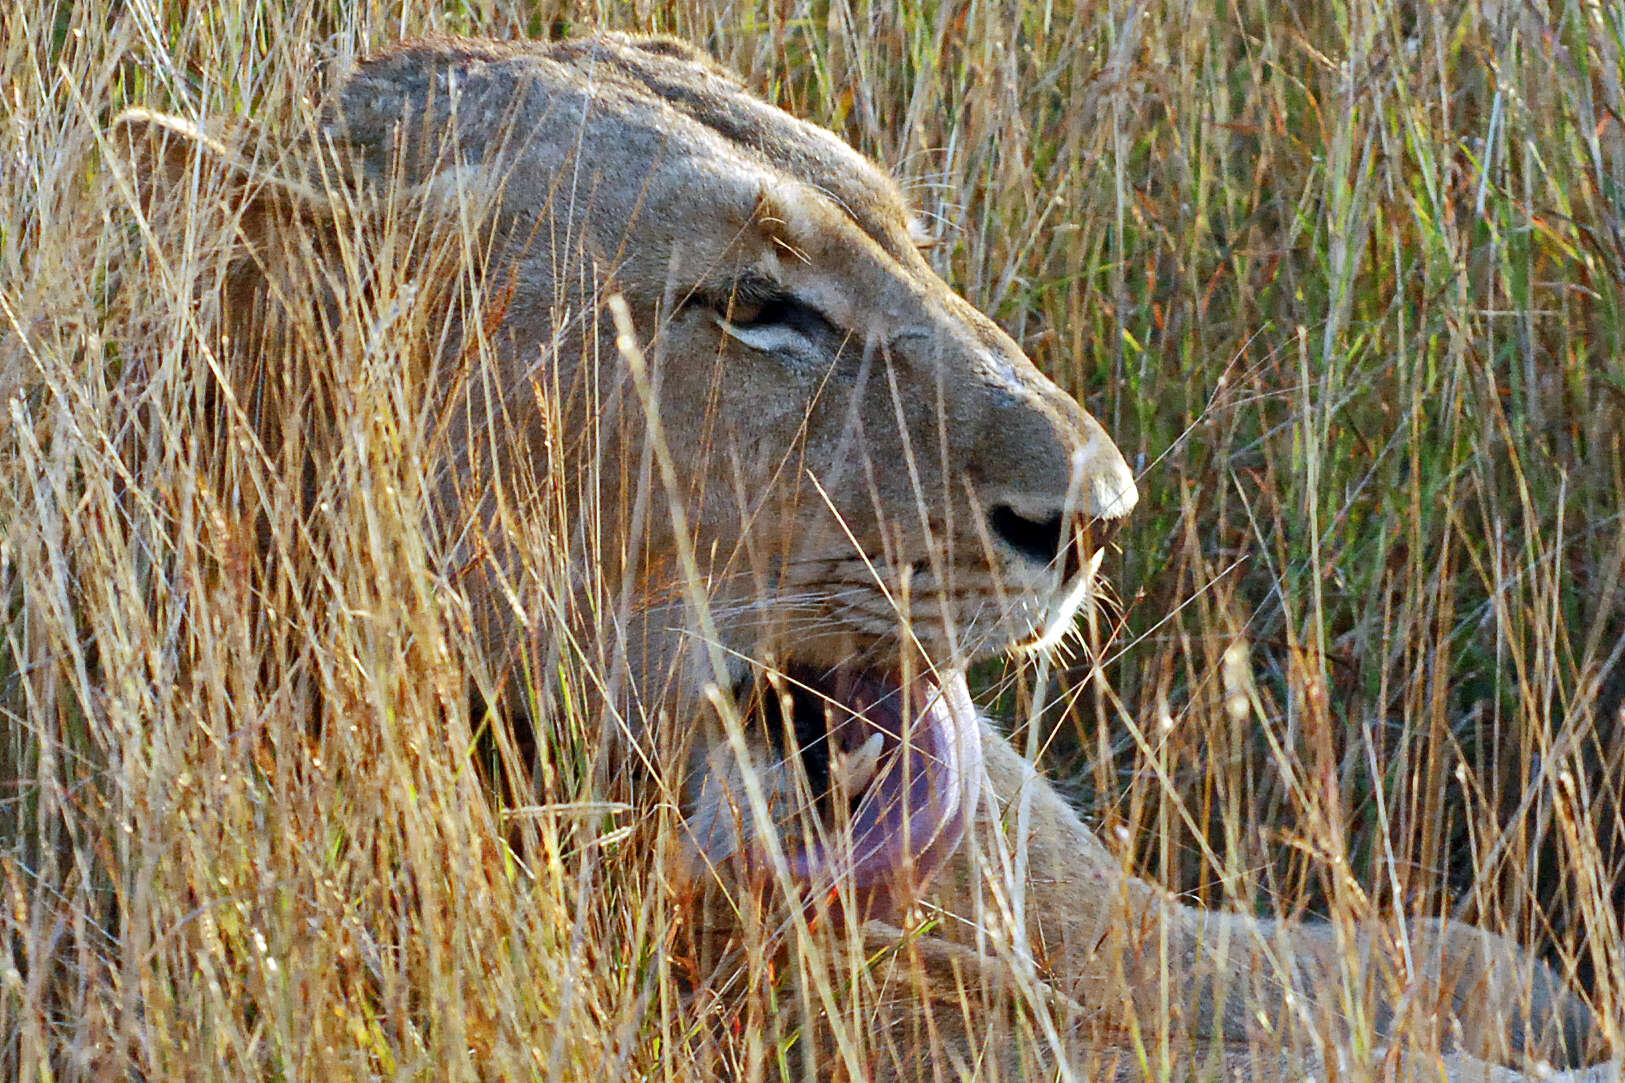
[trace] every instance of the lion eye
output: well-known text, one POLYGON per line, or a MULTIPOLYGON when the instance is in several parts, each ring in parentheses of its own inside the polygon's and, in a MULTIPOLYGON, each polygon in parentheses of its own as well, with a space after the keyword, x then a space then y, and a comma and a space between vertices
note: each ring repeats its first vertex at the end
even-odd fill
POLYGON ((768 313, 768 306, 762 302, 734 297, 722 313, 725 322, 743 326, 749 326, 764 322, 763 315, 768 313))
POLYGON ((711 307, 713 319, 724 333, 750 347, 764 352, 805 351, 811 343, 833 332, 833 327, 821 313, 785 292, 776 292, 762 296, 746 296, 737 291, 711 307))

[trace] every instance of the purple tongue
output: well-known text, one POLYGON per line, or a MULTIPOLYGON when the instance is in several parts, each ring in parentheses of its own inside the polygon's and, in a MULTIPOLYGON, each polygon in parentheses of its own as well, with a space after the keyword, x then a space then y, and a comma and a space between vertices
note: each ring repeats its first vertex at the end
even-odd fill
POLYGON ((865 901, 905 904, 922 891, 960 843, 974 810, 981 776, 982 756, 980 726, 962 673, 953 673, 939 687, 925 680, 916 681, 906 696, 899 686, 864 677, 854 683, 852 707, 859 713, 842 728, 858 727, 858 735, 831 734, 838 746, 855 747, 877 729, 887 734, 881 761, 851 820, 851 839, 809 840, 805 848, 789 851, 790 872, 817 889, 826 888, 850 879, 865 901))

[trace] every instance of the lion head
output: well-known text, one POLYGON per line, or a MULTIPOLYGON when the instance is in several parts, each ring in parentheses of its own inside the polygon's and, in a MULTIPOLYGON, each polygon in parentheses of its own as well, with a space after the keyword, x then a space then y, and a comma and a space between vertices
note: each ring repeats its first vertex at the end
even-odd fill
MULTIPOLYGON (((784 864, 801 879, 835 875, 881 895, 917 886, 958 842, 979 769, 980 730, 962 676, 968 660, 1056 635, 1086 601, 1108 528, 1136 503, 1132 473, 1103 427, 1037 369, 1008 335, 944 283, 922 256, 919 230, 895 182, 836 136, 766 104, 693 49, 670 40, 605 35, 553 44, 435 40, 403 45, 365 62, 340 82, 311 132, 280 141, 219 138, 172 118, 132 113, 120 125, 148 188, 193 191, 206 178, 238 240, 223 319, 246 364, 233 398, 252 414, 269 454, 312 446, 310 428, 341 423, 300 387, 311 350, 367 350, 368 335, 417 335, 413 383, 431 423, 425 504, 446 578, 462 591, 481 652, 495 669, 512 668, 522 643, 571 631, 611 645, 604 683, 635 734, 659 729, 654 720, 724 719, 697 728, 687 803, 700 853, 749 857, 765 838, 731 800, 741 755, 792 749, 815 800, 813 836, 781 839, 784 864), (390 320, 357 330, 344 299, 391 275, 422 286, 395 294, 390 320), (525 576, 540 548, 568 553, 568 599, 525 576), (305 311, 305 332, 289 330, 289 310, 305 311), (821 829, 848 818, 842 844, 821 829)), ((286 466, 319 490, 320 463, 296 449, 286 466)))

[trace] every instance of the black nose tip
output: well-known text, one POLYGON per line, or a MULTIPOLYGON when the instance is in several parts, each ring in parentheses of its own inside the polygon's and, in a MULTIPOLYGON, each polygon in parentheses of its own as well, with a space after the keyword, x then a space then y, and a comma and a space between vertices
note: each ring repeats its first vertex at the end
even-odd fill
POLYGON ((1116 536, 1124 522, 1124 518, 1120 516, 1115 518, 1100 518, 1092 519, 1089 523, 1089 538, 1095 550, 1103 548, 1116 536))
POLYGON ((1031 519, 1018 513, 1008 505, 1001 504, 992 508, 989 514, 989 525, 994 536, 1028 559, 1046 566, 1058 557, 1067 541, 1064 518, 1059 513, 1041 520, 1031 519))
POLYGON ((1064 556, 1064 573, 1069 576, 1079 571, 1084 549, 1091 555, 1108 543, 1121 526, 1122 518, 1091 518, 1081 531, 1076 529, 1059 513, 1041 520, 1026 517, 1007 505, 994 506, 989 513, 989 525, 993 536, 1030 561, 1049 567, 1064 556))

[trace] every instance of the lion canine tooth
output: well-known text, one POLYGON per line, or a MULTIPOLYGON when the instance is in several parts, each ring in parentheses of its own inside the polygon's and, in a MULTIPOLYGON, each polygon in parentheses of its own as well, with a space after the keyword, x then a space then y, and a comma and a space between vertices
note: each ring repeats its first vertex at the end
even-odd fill
POLYGON ((874 778, 884 746, 884 734, 877 730, 861 746, 849 752, 836 752, 832 758, 831 769, 837 787, 850 795, 856 795, 874 778))

